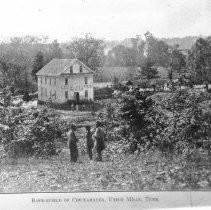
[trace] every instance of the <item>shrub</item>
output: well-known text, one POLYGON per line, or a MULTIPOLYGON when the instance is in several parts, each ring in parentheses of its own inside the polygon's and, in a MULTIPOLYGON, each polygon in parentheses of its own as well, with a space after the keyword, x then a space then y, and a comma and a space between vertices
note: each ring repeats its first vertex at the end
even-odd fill
POLYGON ((182 90, 165 96, 154 102, 153 111, 146 116, 150 121, 149 128, 152 132, 153 140, 154 144, 163 151, 172 151, 189 155, 196 146, 196 140, 203 140, 208 138, 208 129, 206 132, 206 125, 207 121, 203 115, 203 108, 202 104, 210 99, 210 95, 206 93, 198 93, 191 90, 182 90))
POLYGON ((94 98, 95 100, 99 100, 111 98, 114 91, 112 88, 106 87, 104 88, 94 89, 94 98))
POLYGON ((1 129, 2 135, 2 142, 5 150, 8 154, 11 157, 32 156, 30 155, 40 156, 44 156, 53 155, 57 153, 55 143, 56 139, 60 137, 63 131, 58 124, 61 123, 55 119, 58 116, 53 115, 51 110, 45 108, 39 111, 33 110, 23 110, 18 113, 11 112, 11 108, 4 109, 0 111, 1 115, 5 117, 1 119, 1 123, 7 127, 6 129, 1 129))
MULTIPOLYGON (((125 92, 115 105, 115 107, 110 104, 108 104, 106 108, 104 113, 99 113, 98 118, 103 124, 106 132, 107 140, 111 142, 121 142, 122 147, 120 148, 125 148, 124 151, 133 152, 139 148, 139 145, 145 144, 147 139, 150 134, 147 128, 148 126, 148 121, 146 117, 145 117, 152 107, 153 102, 152 99, 148 98, 148 94, 138 92, 138 88, 134 90, 125 92)), ((120 149, 116 148, 118 151, 120 149)))
POLYGON ((79 110, 82 110, 83 109, 83 105, 85 105, 85 110, 92 110, 92 105, 96 106, 96 102, 95 104, 92 100, 81 100, 77 103, 76 102, 75 100, 68 100, 67 102, 61 103, 56 103, 51 100, 48 99, 46 102, 38 100, 38 105, 44 105, 54 109, 69 110, 73 109, 72 108, 72 104, 76 105, 77 104, 79 105, 79 110))
POLYGON ((137 89, 133 90, 135 91, 129 91, 124 94, 121 101, 120 102, 120 112, 121 110, 120 116, 129 126, 129 130, 134 136, 136 140, 140 144, 144 143, 145 141, 150 135, 148 128, 149 122, 146 116, 151 110, 153 103, 152 99, 148 98, 149 94, 147 93, 142 93, 137 89))
POLYGON ((115 136, 111 139, 122 139, 130 144, 133 151, 142 148, 157 148, 167 154, 172 154, 172 152, 176 154, 183 154, 183 158, 190 158, 196 147, 198 141, 208 140, 211 137, 209 131, 211 127, 211 121, 207 114, 204 114, 205 106, 207 107, 208 102, 211 98, 209 93, 202 93, 187 89, 166 94, 150 95, 146 93, 140 93, 137 88, 136 90, 127 92, 121 97, 120 104, 119 117, 124 121, 120 124, 128 125, 127 132, 131 134, 125 138, 121 133, 116 132, 110 128, 115 136))
POLYGON ((30 96, 28 92, 25 92, 23 97, 23 101, 29 102, 28 101, 30 100, 30 96))

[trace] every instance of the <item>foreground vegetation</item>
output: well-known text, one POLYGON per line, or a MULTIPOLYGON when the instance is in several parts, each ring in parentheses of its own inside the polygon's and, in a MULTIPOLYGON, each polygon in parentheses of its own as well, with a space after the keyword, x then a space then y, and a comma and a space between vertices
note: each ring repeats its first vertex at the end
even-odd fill
POLYGON ((93 115, 87 112, 81 112, 78 116, 70 111, 56 111, 47 106, 37 109, 26 109, 13 105, 12 100, 9 96, 10 92, 4 96, 1 111, 1 141, 0 162, 1 166, 0 177, 0 192, 62 191, 113 190, 134 190, 211 189, 210 144, 211 117, 210 94, 187 89, 169 93, 159 93, 155 94, 138 92, 138 89, 129 90, 126 86, 117 98, 101 101, 104 108, 93 115), (86 145, 84 124, 93 126, 97 119, 102 121, 106 134, 106 148, 103 153, 103 162, 94 162, 89 160, 86 151, 86 145), (77 163, 71 165, 65 132, 69 129, 69 123, 74 121, 78 126, 77 135, 79 142, 80 159, 77 163))
POLYGON ((1 173, 0 192, 49 192, 53 191, 62 192, 104 190, 131 190, 135 191, 148 190, 158 190, 211 189, 211 170, 207 168, 207 164, 197 165, 192 165, 187 162, 181 161, 180 157, 169 158, 165 157, 160 153, 151 150, 138 156, 131 154, 123 155, 115 154, 110 154, 109 150, 118 146, 114 144, 109 144, 103 156, 104 162, 94 162, 88 160, 88 155, 80 154, 80 162, 71 165, 68 151, 65 147, 59 155, 43 159, 37 158, 21 158, 17 160, 4 158, 1 158, 1 173))

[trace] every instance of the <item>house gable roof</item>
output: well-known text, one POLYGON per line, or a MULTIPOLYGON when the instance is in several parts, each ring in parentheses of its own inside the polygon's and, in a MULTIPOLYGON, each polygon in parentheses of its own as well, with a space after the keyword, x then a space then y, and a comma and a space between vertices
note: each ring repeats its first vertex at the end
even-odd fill
POLYGON ((94 73, 89 67, 85 66, 82 62, 77 59, 53 59, 40 70, 35 74, 38 76, 57 76, 63 74, 61 73, 66 72, 64 71, 75 63, 78 62, 84 66, 89 72, 93 74, 94 73))

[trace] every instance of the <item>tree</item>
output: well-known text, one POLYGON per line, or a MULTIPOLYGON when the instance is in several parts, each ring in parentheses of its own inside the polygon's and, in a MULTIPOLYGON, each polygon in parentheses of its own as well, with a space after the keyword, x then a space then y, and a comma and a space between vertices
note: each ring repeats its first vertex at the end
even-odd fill
POLYGON ((183 54, 179 48, 179 45, 176 45, 172 50, 172 57, 171 66, 174 72, 176 72, 180 74, 183 72, 181 72, 182 68, 184 68, 186 65, 186 58, 184 54, 183 54))
POLYGON ((110 50, 108 52, 105 59, 105 65, 110 66, 139 66, 143 63, 144 57, 144 41, 138 36, 135 38, 131 38, 129 39, 131 43, 132 43, 130 47, 127 47, 122 44, 117 45, 110 50))
POLYGON ((148 33, 145 33, 145 37, 146 41, 145 45, 146 57, 152 61, 157 66, 161 66, 165 67, 169 66, 170 60, 169 46, 163 41, 161 40, 156 39, 150 32, 146 32, 148 33))
POLYGON ((90 34, 86 34, 84 38, 74 38, 68 47, 69 51, 70 49, 71 56, 72 58, 76 58, 83 62, 86 65, 93 70, 95 70, 98 68, 96 67, 102 66, 103 61, 104 57, 104 41, 100 39, 96 39, 91 36, 90 34))
POLYGON ((154 65, 154 61, 153 63, 150 59, 146 59, 146 60, 142 67, 141 74, 144 78, 150 80, 148 79, 153 79, 158 77, 158 73, 157 69, 154 65))
POLYGON ((153 103, 152 99, 149 97, 149 94, 140 92, 139 89, 135 89, 132 91, 128 91, 122 95, 120 103, 120 115, 123 120, 129 125, 130 132, 135 138, 133 144, 134 142, 137 147, 137 144, 144 144, 146 140, 149 137, 150 133, 148 132, 148 128, 149 122, 147 117, 146 119, 146 116, 150 111, 152 107, 153 103))
POLYGON ((206 82, 210 82, 211 80, 211 37, 206 38, 208 39, 199 38, 193 46, 190 51, 188 57, 188 66, 191 71, 192 75, 194 75, 195 79, 195 81, 201 83, 206 82))
POLYGON ((49 53, 52 58, 62 58, 63 54, 61 49, 60 46, 60 45, 57 40, 53 40, 51 44, 49 44, 49 53))
POLYGON ((27 68, 27 64, 24 57, 23 56, 19 54, 16 54, 13 52, 9 53, 6 53, 2 56, 0 58, 0 70, 4 78, 4 81, 6 85, 10 85, 18 87, 19 86, 20 86, 22 81, 23 81, 25 69, 27 68))
POLYGON ((53 40, 55 41, 52 41, 52 43, 48 44, 47 50, 45 51, 43 57, 44 55, 44 58, 43 65, 47 64, 49 62, 53 59, 55 58, 59 59, 63 57, 63 55, 62 51, 60 47, 60 45, 57 40, 53 40))
MULTIPOLYGON (((183 71, 186 66, 186 57, 181 51, 179 48, 179 45, 175 45, 175 46, 169 48, 169 51, 171 55, 170 67, 170 71, 168 73, 168 77, 171 82, 172 87, 174 88, 173 77, 174 73, 178 74, 179 75, 180 85, 182 85, 182 81, 184 76, 182 69, 183 69, 183 71)), ((185 72, 186 73, 187 73, 186 69, 185 72)))
POLYGON ((109 51, 107 56, 106 57, 106 63, 104 63, 108 66, 136 66, 136 61, 137 53, 135 49, 126 47, 122 45, 117 45, 109 51))
POLYGON ((37 78, 36 73, 43 67, 44 57, 42 52, 40 50, 36 55, 33 62, 31 75, 32 75, 35 80, 37 81, 37 78))
POLYGON ((28 77, 31 73, 32 66, 33 62, 33 59, 38 51, 46 52, 44 51, 48 50, 46 48, 47 44, 46 46, 47 37, 41 37, 43 38, 32 36, 26 36, 22 37, 13 37, 7 42, 2 42, 0 45, 0 61, 1 59, 0 71, 2 72, 6 84, 9 85, 13 84, 16 88, 17 89, 21 91, 26 88, 26 80, 25 79, 27 76, 28 80, 28 86, 27 88, 31 88, 34 89, 34 87, 32 83, 32 78, 28 77))

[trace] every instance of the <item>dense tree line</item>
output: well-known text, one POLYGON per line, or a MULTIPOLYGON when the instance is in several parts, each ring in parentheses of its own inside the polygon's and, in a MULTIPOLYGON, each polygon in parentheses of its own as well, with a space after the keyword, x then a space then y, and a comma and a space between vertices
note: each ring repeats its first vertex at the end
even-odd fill
POLYGON ((210 83, 211 81, 211 37, 209 37, 205 39, 201 38, 197 39, 197 40, 189 52, 188 58, 187 61, 187 65, 190 71, 191 75, 192 78, 199 83, 204 83, 202 82, 210 83))
POLYGON ((31 75, 36 81, 35 73, 43 67, 47 63, 53 58, 62 58, 63 54, 59 46, 59 43, 55 40, 50 43, 47 42, 48 38, 43 36, 42 38, 31 36, 24 37, 15 37, 11 38, 8 42, 2 42, 0 45, 0 70, 3 77, 3 81, 1 83, 2 88, 7 85, 13 86, 21 89, 29 88, 32 81, 31 75))
POLYGON ((211 79, 210 71, 211 67, 211 38, 198 38, 190 50, 182 51, 179 45, 171 46, 167 44, 162 40, 155 37, 149 32, 144 34, 145 38, 143 41, 138 35, 136 38, 131 38, 131 46, 118 45, 114 47, 105 54, 105 41, 101 39, 97 39, 88 34, 81 38, 74 37, 70 42, 63 46, 56 40, 48 43, 48 37, 41 37, 41 38, 32 36, 20 37, 13 37, 8 42, 0 43, 0 71, 4 78, 4 82, 0 85, 9 84, 18 87, 26 86, 26 80, 32 81, 29 79, 30 74, 35 82, 36 80, 36 73, 53 58, 76 58, 84 62, 87 66, 96 71, 101 66, 120 66, 129 67, 136 66, 142 69, 139 76, 140 78, 151 79, 157 78, 158 75, 157 68, 162 67, 169 69, 169 79, 172 80, 174 73, 176 73, 181 76, 188 76, 190 80, 200 83, 209 83, 211 79))

